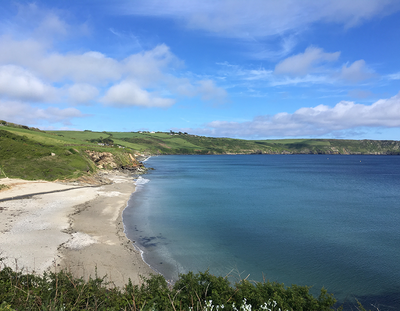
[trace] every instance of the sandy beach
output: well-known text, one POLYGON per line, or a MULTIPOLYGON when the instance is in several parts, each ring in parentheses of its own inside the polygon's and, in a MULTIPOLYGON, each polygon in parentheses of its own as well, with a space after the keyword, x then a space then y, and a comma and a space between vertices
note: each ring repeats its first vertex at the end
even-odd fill
POLYGON ((125 237, 122 219, 122 212, 135 188, 132 178, 125 174, 117 172, 110 172, 107 176, 113 183, 96 187, 41 181, 29 181, 5 178, 0 179, 0 183, 11 187, 0 192, 0 250, 1 266, 6 265, 14 269, 29 272, 42 273, 47 270, 56 271, 64 269, 70 272, 75 276, 86 278, 99 276, 119 287, 124 286, 130 278, 134 284, 141 284, 140 276, 148 276, 155 273, 142 259, 140 254, 134 247, 131 241, 125 237))

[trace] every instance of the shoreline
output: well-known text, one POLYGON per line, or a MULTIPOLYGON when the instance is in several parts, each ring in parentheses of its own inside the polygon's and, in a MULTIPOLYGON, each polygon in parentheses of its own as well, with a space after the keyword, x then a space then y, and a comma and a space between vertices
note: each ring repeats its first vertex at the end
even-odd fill
POLYGON ((130 197, 135 190, 135 185, 132 177, 120 172, 109 172, 105 175, 113 183, 96 187, 85 187, 45 181, 30 181, 14 179, 0 179, 1 184, 11 185, 11 188, 0 192, 0 259, 0 269, 6 265, 15 270, 30 273, 34 272, 40 274, 46 271, 55 271, 66 270, 76 277, 85 279, 99 277, 105 277, 105 281, 118 287, 123 287, 130 278, 133 284, 142 284, 141 276, 148 277, 152 274, 157 274, 142 258, 140 253, 126 236, 122 219, 122 214, 127 205, 130 197))
MULTIPOLYGON (((143 246, 135 238, 131 240, 128 236, 127 229, 123 221, 123 215, 124 211, 128 208, 129 204, 130 197, 126 203, 126 207, 122 210, 120 215, 122 223, 123 228, 123 232, 126 238, 130 241, 132 241, 132 244, 131 244, 135 251, 140 253, 140 256, 143 262, 156 274, 161 274, 165 278, 168 283, 172 284, 172 281, 167 279, 163 273, 154 267, 149 263, 145 260, 145 256, 144 256, 146 252, 143 246)), ((139 176, 136 180, 135 187, 135 191, 133 192, 136 192, 138 187, 143 185, 147 183, 148 181, 141 176, 139 176)), ((150 157, 147 157, 143 162, 147 161, 150 157)))

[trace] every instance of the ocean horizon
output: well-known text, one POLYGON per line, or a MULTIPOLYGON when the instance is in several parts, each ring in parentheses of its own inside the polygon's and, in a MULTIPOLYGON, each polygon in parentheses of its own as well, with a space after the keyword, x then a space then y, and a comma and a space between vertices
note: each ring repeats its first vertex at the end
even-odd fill
POLYGON ((125 233, 143 253, 143 260, 169 280, 176 280, 181 273, 204 271, 208 269, 213 274, 224 276, 229 275, 232 282, 244 279, 259 281, 267 280, 283 283, 287 286, 294 284, 311 286, 311 291, 316 297, 323 286, 347 307, 354 306, 358 298, 368 310, 371 304, 376 304, 382 310, 400 309, 400 190, 400 157, 393 156, 341 155, 214 155, 200 156, 180 155, 150 157, 145 166, 155 168, 137 180, 137 190, 132 196, 123 214, 125 233))

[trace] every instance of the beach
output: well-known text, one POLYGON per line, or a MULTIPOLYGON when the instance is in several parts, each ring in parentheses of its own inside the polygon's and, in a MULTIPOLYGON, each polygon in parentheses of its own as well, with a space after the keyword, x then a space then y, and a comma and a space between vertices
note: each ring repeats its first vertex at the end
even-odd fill
POLYGON ((39 181, 30 181, 6 178, 0 179, 0 183, 11 187, 0 192, 0 248, 1 268, 5 265, 19 271, 41 274, 45 271, 51 271, 56 272, 62 269, 72 273, 75 277, 89 278, 102 277, 113 286, 123 287, 130 278, 133 284, 141 284, 141 276, 147 277, 155 273, 142 259, 139 251, 135 249, 132 242, 125 236, 122 218, 122 213, 131 195, 136 190, 131 176, 115 171, 105 173, 107 179, 113 183, 94 186, 70 183, 39 181))

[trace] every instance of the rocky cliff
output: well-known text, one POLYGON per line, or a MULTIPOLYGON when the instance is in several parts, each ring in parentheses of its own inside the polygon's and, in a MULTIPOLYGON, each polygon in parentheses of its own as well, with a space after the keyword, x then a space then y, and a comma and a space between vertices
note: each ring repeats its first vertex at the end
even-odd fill
POLYGON ((136 159, 136 156, 128 152, 124 153, 119 153, 116 155, 110 152, 103 152, 91 150, 85 150, 85 152, 98 169, 115 170, 126 170, 138 173, 142 173, 146 171, 146 169, 140 161, 136 159))

